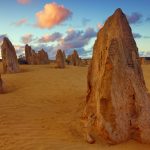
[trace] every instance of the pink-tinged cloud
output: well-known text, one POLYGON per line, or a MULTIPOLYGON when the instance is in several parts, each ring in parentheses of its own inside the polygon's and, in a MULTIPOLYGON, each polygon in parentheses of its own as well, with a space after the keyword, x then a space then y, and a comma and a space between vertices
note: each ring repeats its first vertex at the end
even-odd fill
POLYGON ((22 25, 27 23, 27 19, 23 18, 24 19, 21 19, 13 24, 16 26, 22 26, 22 25))
POLYGON ((31 43, 34 39, 33 40, 33 35, 31 34, 26 34, 21 37, 21 42, 25 44, 27 44, 31 43))
POLYGON ((58 46, 58 48, 66 50, 73 49, 82 48, 87 45, 88 45, 91 39, 96 37, 96 33, 97 34, 95 30, 92 28, 87 28, 85 31, 81 30, 75 30, 72 28, 71 28, 67 30, 67 35, 60 40, 58 46))
POLYGON ((17 2, 24 5, 30 3, 32 1, 30 0, 17 0, 17 2))
POLYGON ((40 43, 46 43, 50 42, 59 41, 61 39, 62 35, 61 33, 57 32, 54 33, 50 35, 45 35, 41 37, 38 41, 40 43))
POLYGON ((43 10, 37 13, 36 14, 37 22, 37 26, 41 28, 51 28, 57 25, 58 25, 69 18, 71 15, 72 14, 70 10, 66 8, 62 5, 58 5, 57 3, 53 2, 54 3, 50 3, 45 5, 43 10))
POLYGON ((25 51, 24 50, 24 46, 18 45, 14 45, 16 51, 17 57, 18 57, 22 55, 24 55, 25 51))
POLYGON ((104 26, 100 23, 98 23, 97 28, 100 29, 104 26))

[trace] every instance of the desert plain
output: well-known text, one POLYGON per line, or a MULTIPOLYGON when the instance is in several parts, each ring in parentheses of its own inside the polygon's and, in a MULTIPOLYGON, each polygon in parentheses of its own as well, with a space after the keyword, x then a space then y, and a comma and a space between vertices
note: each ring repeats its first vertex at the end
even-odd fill
MULTIPOLYGON (((86 96, 87 84, 87 74, 88 66, 82 67, 68 66, 64 69, 59 69, 55 68, 55 64, 52 63, 47 65, 20 65, 21 71, 20 73, 12 74, 2 74, 2 78, 4 82, 5 90, 5 94, 0 94, 0 150, 150 150, 150 145, 142 144, 132 140, 118 145, 109 145, 97 139, 95 144, 89 144, 85 141, 83 133, 83 128, 81 118, 83 111, 86 96)), ((146 84, 149 92, 150 90, 150 65, 143 65, 142 67, 146 84)), ((0 62, 0 72, 2 72, 2 65, 0 62)))

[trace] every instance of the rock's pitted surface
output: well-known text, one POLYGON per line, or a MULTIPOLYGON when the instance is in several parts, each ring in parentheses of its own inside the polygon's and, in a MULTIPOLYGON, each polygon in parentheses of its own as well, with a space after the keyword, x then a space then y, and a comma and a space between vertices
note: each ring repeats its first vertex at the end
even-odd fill
POLYGON ((39 51, 38 50, 38 54, 39 64, 48 64, 49 62, 48 56, 47 51, 46 53, 43 49, 39 51))
POLYGON ((115 144, 131 139, 134 139, 144 143, 150 143, 150 99, 145 84, 142 71, 137 47, 133 37, 132 32, 125 15, 121 9, 117 9, 113 15, 109 17, 104 26, 97 35, 97 39, 95 43, 94 48, 92 60, 88 72, 88 92, 87 96, 85 109, 84 113, 85 125, 87 129, 87 136, 92 137, 92 132, 94 132, 110 143, 115 144))
POLYGON ((1 73, 0 75, 0 94, 2 94, 4 92, 3 87, 3 82, 1 78, 1 73))
POLYGON ((58 68, 65 68, 65 64, 63 52, 59 49, 57 52, 56 57, 56 63, 58 68))
POLYGON ((3 65, 3 69, 4 73, 15 73, 20 71, 18 62, 15 49, 14 47, 8 38, 5 37, 3 40, 3 43, 1 47, 2 61, 3 65))

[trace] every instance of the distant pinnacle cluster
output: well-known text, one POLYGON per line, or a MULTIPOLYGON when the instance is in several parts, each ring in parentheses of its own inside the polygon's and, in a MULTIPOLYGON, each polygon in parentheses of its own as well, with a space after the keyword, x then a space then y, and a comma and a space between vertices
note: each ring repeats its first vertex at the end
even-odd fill
POLYGON ((47 51, 46 53, 43 49, 37 52, 39 53, 37 53, 33 50, 32 50, 31 46, 26 45, 25 48, 25 55, 27 63, 28 64, 32 65, 43 64, 48 64, 49 62, 48 56, 47 51))
MULTIPOLYGON (((42 65, 51 63, 48 57, 48 53, 43 49, 37 52, 36 51, 32 49, 32 47, 27 44, 25 46, 25 57, 20 57, 22 58, 17 59, 17 57, 15 49, 10 40, 6 37, 3 40, 3 42, 1 48, 2 59, 3 69, 3 73, 16 73, 21 72, 21 70, 19 64, 38 65, 42 65)), ((56 64, 56 68, 65 68, 66 65, 70 65, 77 66, 87 65, 89 63, 85 60, 81 60, 76 50, 72 51, 74 52, 66 58, 66 56, 65 51, 63 51, 59 49, 56 54, 56 58, 55 62, 56 64)), ((1 73, 0 75, 0 93, 2 93, 4 92, 3 87, 3 82, 1 78, 1 73)))
MULTIPOLYGON (((16 52, 14 47, 9 39, 5 37, 3 40, 3 43, 1 47, 2 58, 3 68, 3 72, 6 73, 15 73, 20 72, 20 70, 17 58, 16 52)), ((47 52, 43 49, 37 52, 36 51, 32 49, 32 47, 27 44, 25 46, 25 59, 23 63, 25 63, 29 65, 34 65, 49 64, 50 62, 47 52)), ((66 56, 65 51, 63 51, 59 49, 56 54, 56 67, 61 68, 65 68, 65 64, 77 66, 83 65, 87 65, 87 62, 83 60, 82 61, 78 54, 79 53, 75 50, 74 49, 73 53, 66 58, 66 56)), ((20 58, 22 59, 24 58, 20 58)), ((24 60, 20 60, 22 61, 24 60)))

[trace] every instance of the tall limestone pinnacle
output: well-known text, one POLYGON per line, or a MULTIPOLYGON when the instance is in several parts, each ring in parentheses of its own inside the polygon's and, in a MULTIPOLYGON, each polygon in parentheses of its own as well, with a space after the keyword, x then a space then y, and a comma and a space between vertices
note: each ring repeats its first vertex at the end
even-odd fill
POLYGON ((4 73, 15 73, 20 71, 18 62, 15 49, 11 42, 8 38, 5 37, 3 40, 3 43, 1 47, 2 61, 3 65, 3 69, 4 73))
POLYGON ((148 92, 146 88, 142 71, 137 47, 135 41, 133 37, 132 32, 126 17, 121 9, 117 9, 113 15, 108 18, 103 27, 99 32, 94 47, 92 60, 88 72, 88 91, 87 95, 85 108, 83 116, 86 129, 86 136, 89 143, 93 143, 95 141, 91 138, 96 134, 105 140, 109 143, 115 144, 120 143, 126 141, 130 139, 134 139, 143 143, 150 143, 150 98, 148 92))
POLYGON ((58 68, 65 68, 65 62, 64 55, 61 49, 60 48, 57 52, 56 57, 56 63, 58 68))

